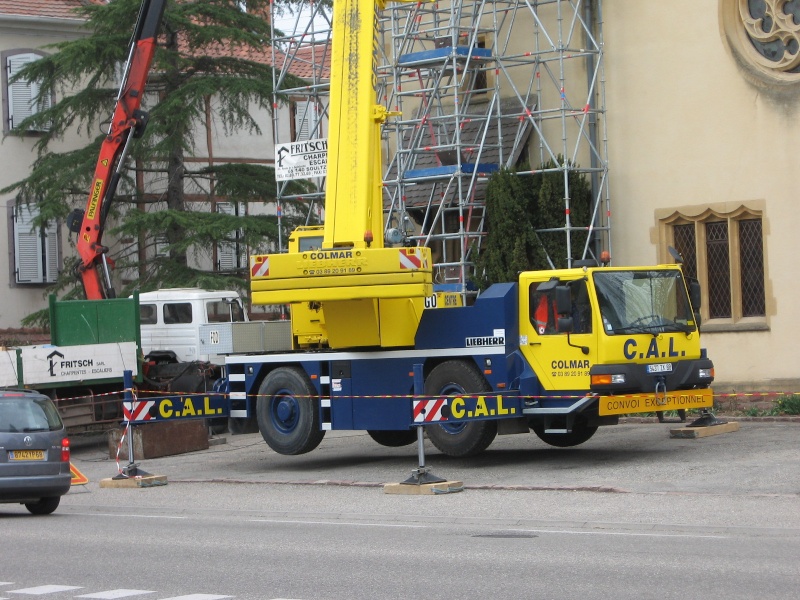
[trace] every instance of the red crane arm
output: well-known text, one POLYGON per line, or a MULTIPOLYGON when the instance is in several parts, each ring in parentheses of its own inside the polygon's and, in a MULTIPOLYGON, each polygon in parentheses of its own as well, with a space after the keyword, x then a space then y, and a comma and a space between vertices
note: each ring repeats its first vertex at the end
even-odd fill
POLYGON ((149 115, 140 110, 143 93, 157 45, 156 39, 167 0, 143 0, 132 39, 126 66, 108 133, 102 143, 85 210, 72 218, 75 223, 73 231, 78 233, 77 249, 80 259, 76 271, 82 283, 87 299, 113 298, 115 294, 111 283, 109 267, 110 260, 106 256, 108 248, 101 244, 107 214, 115 195, 117 186, 126 162, 131 140, 142 135, 149 115))

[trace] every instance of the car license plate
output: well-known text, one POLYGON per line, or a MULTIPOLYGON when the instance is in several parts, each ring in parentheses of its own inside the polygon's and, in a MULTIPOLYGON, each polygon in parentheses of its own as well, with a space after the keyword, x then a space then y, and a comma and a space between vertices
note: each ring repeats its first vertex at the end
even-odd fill
POLYGON ((646 370, 648 374, 668 372, 672 372, 673 368, 672 363, 661 363, 659 364, 651 364, 647 365, 646 370))
POLYGON ((9 453, 9 460, 16 460, 41 461, 45 460, 45 455, 43 450, 11 450, 9 453))

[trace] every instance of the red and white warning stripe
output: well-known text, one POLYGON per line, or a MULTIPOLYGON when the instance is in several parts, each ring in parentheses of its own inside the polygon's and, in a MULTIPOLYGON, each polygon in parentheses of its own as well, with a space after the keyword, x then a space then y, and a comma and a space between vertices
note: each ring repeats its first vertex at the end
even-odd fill
POLYGON ((419 250, 420 249, 411 248, 407 249, 400 249, 399 254, 399 258, 400 268, 414 270, 422 268, 423 259, 422 254, 419 250))
POLYGON ((443 407, 447 406, 448 402, 446 398, 440 398, 429 400, 417 400, 413 401, 413 422, 418 423, 444 421, 448 418, 442 414, 443 407))
POLYGON ((124 421, 128 421, 139 422, 152 420, 153 418, 149 413, 150 408, 155 405, 155 401, 142 401, 134 400, 131 402, 123 402, 123 411, 124 421))
POLYGON ((260 277, 265 277, 269 275, 269 256, 251 256, 251 278, 260 277))

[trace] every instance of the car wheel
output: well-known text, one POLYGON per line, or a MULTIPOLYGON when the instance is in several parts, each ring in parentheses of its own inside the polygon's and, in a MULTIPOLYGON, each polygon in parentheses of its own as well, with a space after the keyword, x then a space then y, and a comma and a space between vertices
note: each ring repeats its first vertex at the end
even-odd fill
POLYGON ((41 498, 38 502, 28 503, 24 504, 29 512, 35 515, 45 515, 53 513, 60 503, 60 496, 52 497, 41 498))

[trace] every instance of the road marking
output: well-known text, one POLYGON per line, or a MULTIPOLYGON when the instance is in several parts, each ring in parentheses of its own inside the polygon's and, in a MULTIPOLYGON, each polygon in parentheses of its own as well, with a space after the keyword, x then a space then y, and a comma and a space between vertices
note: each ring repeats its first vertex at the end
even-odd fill
POLYGON ((76 598, 87 598, 107 600, 113 600, 137 595, 152 594, 156 591, 129 589, 116 589, 107 591, 76 596, 76 598))
POLYGON ((181 596, 162 599, 164 600, 220 600, 228 598, 233 598, 233 596, 223 595, 199 594, 192 594, 181 596))
POLYGON ((73 515, 84 516, 97 516, 117 518, 123 517, 126 519, 134 518, 157 519, 174 519, 176 520, 187 519, 190 517, 184 516, 154 515, 139 515, 127 514, 101 513, 88 513, 74 512, 73 515))
POLYGON ((537 529, 512 529, 502 531, 517 533, 542 533, 561 534, 584 535, 602 535, 619 536, 642 537, 679 538, 698 538, 721 539, 728 539, 729 536, 717 535, 691 534, 663 533, 640 533, 624 532, 602 531, 557 530, 537 529))
MULTIPOLYGON (((74 598, 82 598, 100 600, 113 600, 157 593, 151 590, 145 590, 121 588, 74 596, 74 598)), ((82 586, 47 585, 12 590, 4 590, 4 593, 13 594, 21 594, 35 596, 41 596, 63 592, 67 592, 86 588, 82 586)), ((197 593, 166 598, 162 600, 222 600, 236 597, 231 595, 207 594, 197 593)), ((13 582, 0 582, 0 586, 13 585, 13 582)), ((0 596, 0 600, 14 600, 6 596, 0 596)))
POLYGON ((45 585, 41 586, 26 588, 15 590, 7 590, 6 593, 33 595, 43 595, 73 590, 82 589, 82 586, 45 585))
POLYGON ((316 521, 294 520, 268 519, 250 519, 249 522, 275 523, 298 524, 332 525, 343 526, 385 527, 392 528, 428 528, 427 525, 390 524, 382 523, 339 522, 331 521, 316 521))

